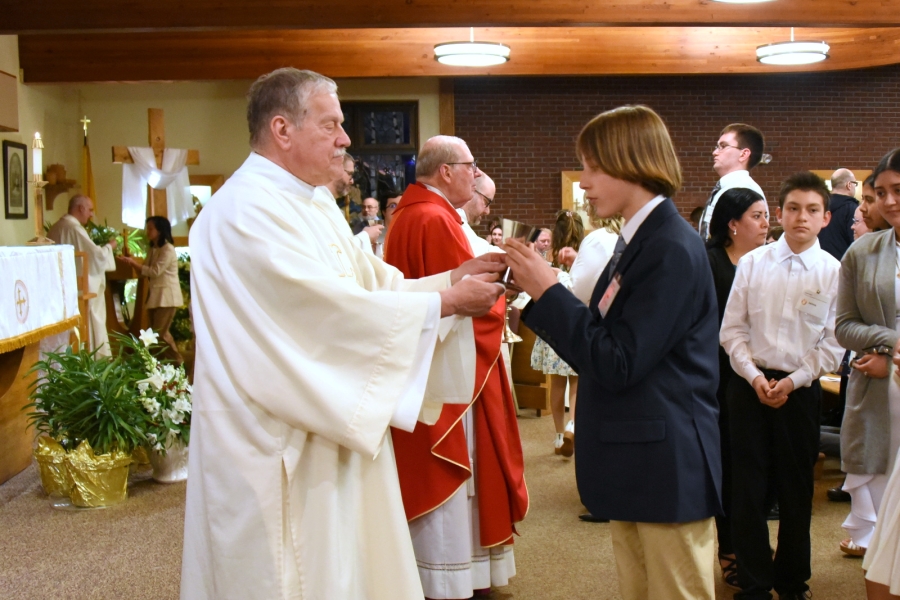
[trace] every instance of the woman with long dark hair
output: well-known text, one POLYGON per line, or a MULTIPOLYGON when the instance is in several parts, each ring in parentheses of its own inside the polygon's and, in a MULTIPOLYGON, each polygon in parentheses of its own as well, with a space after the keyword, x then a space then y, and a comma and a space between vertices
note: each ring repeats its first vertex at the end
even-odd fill
MULTIPOLYGON (((765 244, 768 229, 769 213, 765 199, 754 190, 743 188, 733 188, 725 191, 718 200, 709 225, 710 238, 707 242, 707 253, 712 271, 718 305, 718 323, 720 328, 735 275, 737 263, 747 253, 765 244)), ((737 567, 733 546, 730 516, 731 506, 731 444, 728 409, 725 394, 730 379, 734 374, 729 357, 719 345, 719 384, 716 395, 720 406, 719 418, 720 438, 722 457, 722 501, 724 514, 716 517, 718 545, 718 556, 723 573, 724 583, 733 588, 738 588, 737 567)))
POLYGON ((145 232, 150 246, 146 261, 142 264, 130 257, 120 257, 120 260, 139 270, 141 275, 148 278, 149 290, 146 302, 151 328, 167 346, 162 356, 180 365, 183 361, 169 330, 177 309, 183 306, 184 302, 178 277, 178 261, 171 230, 171 224, 165 217, 152 216, 146 219, 145 232))

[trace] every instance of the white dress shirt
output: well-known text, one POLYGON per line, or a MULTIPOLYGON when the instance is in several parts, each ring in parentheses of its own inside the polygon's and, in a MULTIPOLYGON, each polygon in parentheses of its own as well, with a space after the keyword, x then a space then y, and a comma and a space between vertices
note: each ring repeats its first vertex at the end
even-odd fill
POLYGON ((714 210, 719 198, 726 190, 734 188, 745 188, 753 190, 760 194, 765 200, 765 195, 762 189, 751 177, 749 171, 745 170, 738 170, 726 174, 720 178, 719 183, 720 189, 716 194, 711 202, 704 211, 701 220, 701 229, 704 222, 708 225, 711 220, 714 210))
POLYGON ((622 227, 621 234, 626 244, 631 242, 639 227, 654 209, 666 199, 663 195, 658 195, 648 202, 635 213, 622 227))
POLYGON ((576 258, 572 265, 570 272, 572 280, 572 293, 584 303, 588 304, 595 287, 599 279, 613 253, 619 236, 602 228, 591 232, 583 239, 576 258))
POLYGON ((794 254, 783 236, 779 241, 759 248, 745 255, 739 262, 720 331, 720 342, 729 356, 733 369, 750 383, 761 374, 760 367, 788 372, 796 388, 807 386, 823 374, 834 371, 839 366, 843 350, 836 341, 834 333, 840 263, 821 248, 817 239, 813 246, 800 254, 794 254), (804 300, 812 299, 812 295, 824 299, 827 304, 827 312, 821 317, 799 310, 804 300))

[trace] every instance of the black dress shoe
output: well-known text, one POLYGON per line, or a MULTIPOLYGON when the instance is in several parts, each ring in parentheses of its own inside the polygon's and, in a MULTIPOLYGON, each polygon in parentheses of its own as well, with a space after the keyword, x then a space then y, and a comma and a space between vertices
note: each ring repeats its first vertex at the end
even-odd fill
POLYGON ((579 519, 585 522, 596 523, 609 523, 609 519, 605 519, 598 517, 596 517, 590 513, 585 513, 580 515, 579 514, 579 519))
POLYGON ((851 502, 851 495, 839 487, 835 487, 827 490, 826 494, 829 501, 834 502, 851 502))

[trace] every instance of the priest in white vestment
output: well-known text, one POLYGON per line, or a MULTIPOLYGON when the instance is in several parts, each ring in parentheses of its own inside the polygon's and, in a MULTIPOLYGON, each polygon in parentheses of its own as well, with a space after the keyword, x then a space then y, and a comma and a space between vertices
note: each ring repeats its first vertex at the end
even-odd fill
POLYGON ((412 430, 421 413, 435 419, 440 410, 424 392, 442 316, 485 314, 503 291, 494 282, 503 263, 476 258, 454 271, 418 281, 405 281, 399 272, 358 247, 330 192, 324 187, 342 168, 344 149, 349 146, 334 82, 316 73, 285 68, 261 77, 250 89, 248 115, 253 153, 205 206, 190 232, 193 313, 197 344, 181 590, 182 599, 261 599, 420 600, 422 595, 400 493, 388 426, 412 430))
MULTIPOLYGON (((115 270, 116 266, 113 252, 117 245, 115 238, 111 238, 106 245, 100 246, 94 243, 88 235, 85 226, 95 213, 92 199, 83 195, 76 195, 70 199, 67 214, 62 216, 49 230, 48 237, 59 244, 73 245, 76 252, 85 252, 88 272, 88 291, 97 296, 88 300, 88 315, 81 315, 88 320, 90 340, 83 340, 92 350, 96 350, 99 356, 110 356, 106 321, 105 272, 115 270)), ((81 259, 76 257, 76 269, 80 278, 82 263, 81 259)))
MULTIPOLYGON (((347 196, 345 200, 349 205, 350 202, 349 193, 353 183, 353 177, 355 170, 355 161, 353 157, 345 153, 342 172, 338 178, 330 182, 325 186, 332 195, 335 200, 342 197, 347 196)), ((374 254, 373 246, 383 231, 384 225, 376 225, 365 228, 354 235, 354 241, 358 247, 366 252, 374 254)))
POLYGON ((494 246, 476 234, 471 225, 479 225, 483 217, 490 214, 490 208, 496 192, 496 186, 493 180, 480 170, 481 176, 476 179, 476 187, 472 199, 461 208, 456 209, 463 221, 462 227, 474 255, 479 256, 491 252, 503 253, 504 251, 498 246, 494 246))
MULTIPOLYGON (((462 220, 462 227, 474 256, 481 256, 488 253, 506 253, 499 246, 495 246, 476 234, 471 225, 479 225, 484 217, 490 214, 490 206, 493 202, 496 192, 496 184, 489 176, 479 169, 481 176, 475 179, 475 192, 471 200, 461 208, 456 209, 462 220)), ((511 389, 513 389, 511 358, 509 344, 505 343, 501 345, 501 351, 506 368, 507 375, 511 389)))

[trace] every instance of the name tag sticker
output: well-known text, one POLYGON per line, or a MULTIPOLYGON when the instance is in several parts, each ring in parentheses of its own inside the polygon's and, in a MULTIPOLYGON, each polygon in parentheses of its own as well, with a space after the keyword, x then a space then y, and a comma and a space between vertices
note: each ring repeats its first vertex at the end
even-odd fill
POLYGON ((809 314, 823 320, 827 317, 830 302, 829 298, 820 294, 818 290, 805 290, 797 305, 798 312, 809 314))
POLYGON ((620 283, 621 275, 617 273, 606 289, 598 305, 598 308, 601 316, 605 318, 608 311, 616 296, 620 289, 620 283))

